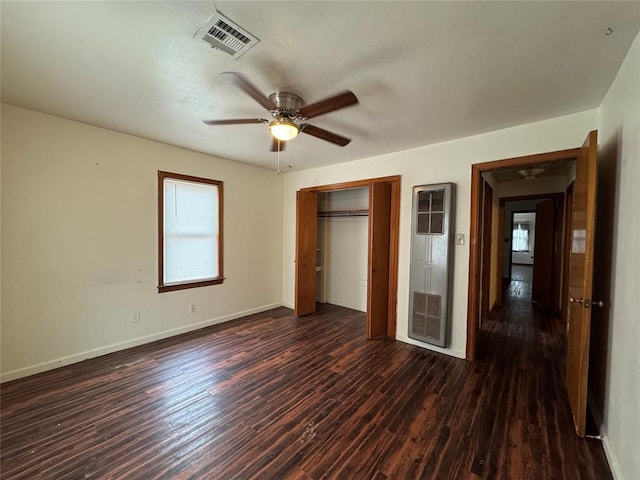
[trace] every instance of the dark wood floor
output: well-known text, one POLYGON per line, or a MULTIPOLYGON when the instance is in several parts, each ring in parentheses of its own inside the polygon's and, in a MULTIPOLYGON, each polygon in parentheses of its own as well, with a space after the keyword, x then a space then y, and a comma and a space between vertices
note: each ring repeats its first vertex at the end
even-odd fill
MULTIPOLYGON (((365 341, 365 314, 338 307, 324 305, 316 315, 296 320, 289 309, 281 308, 236 321, 1 385, 1 470, 3 479, 321 479, 607 479, 611 476, 599 441, 575 437, 563 384, 563 344, 559 323, 533 312, 528 302, 515 294, 499 314, 484 326, 480 360, 473 364, 394 341, 365 341)), ((512 283, 513 293, 524 288, 512 283)))

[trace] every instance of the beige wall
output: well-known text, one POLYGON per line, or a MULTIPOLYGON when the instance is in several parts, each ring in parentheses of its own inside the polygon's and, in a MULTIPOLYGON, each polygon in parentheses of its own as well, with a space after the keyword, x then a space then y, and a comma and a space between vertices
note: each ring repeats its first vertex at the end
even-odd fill
POLYGON ((336 165, 286 174, 284 188, 284 226, 283 303, 292 307, 294 290, 295 228, 295 192, 301 188, 397 174, 402 175, 400 225, 398 302, 397 309, 398 320, 397 339, 462 358, 465 354, 469 248, 470 192, 471 165, 475 163, 577 147, 581 144, 589 131, 598 128, 598 110, 592 110, 573 115, 516 127, 458 140, 336 165), (453 294, 451 340, 449 347, 444 349, 421 343, 408 337, 408 290, 412 186, 453 181, 456 185, 455 232, 465 234, 465 245, 453 247, 453 294))
POLYGON ((2 288, 1 351, 2 380, 7 380, 276 306, 281 304, 282 252, 282 178, 269 171, 6 105, 2 105, 2 288), (157 294, 157 169, 224 180, 224 285, 157 294), (132 324, 132 312, 141 311, 141 322, 132 324), (188 313, 188 303, 196 303, 197 313, 188 313))
POLYGON ((615 479, 640 479, 640 323, 639 319, 640 303, 640 216, 638 212, 640 204, 640 37, 638 34, 601 107, 601 128, 599 138, 599 186, 594 283, 594 298, 604 300, 605 308, 593 310, 592 335, 592 354, 590 360, 590 398, 594 413, 600 423, 604 445, 615 479))
POLYGON ((347 217, 345 218, 325 218, 324 268, 325 294, 327 303, 342 306, 360 311, 366 311, 367 297, 367 273, 368 257, 367 253, 368 239, 368 217, 347 217))

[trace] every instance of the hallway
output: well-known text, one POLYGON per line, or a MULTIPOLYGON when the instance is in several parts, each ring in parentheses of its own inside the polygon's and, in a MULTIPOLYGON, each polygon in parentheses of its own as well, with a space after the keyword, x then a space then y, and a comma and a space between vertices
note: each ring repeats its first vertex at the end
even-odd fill
POLYGON ((497 451, 511 450, 513 454, 507 456, 512 463, 510 471, 515 477, 605 479, 612 478, 599 440, 587 438, 581 439, 575 435, 565 387, 565 368, 566 342, 563 322, 534 309, 531 300, 532 267, 513 264, 511 280, 505 290, 503 304, 490 319, 484 322, 479 345, 479 362, 489 369, 487 379, 500 378, 504 383, 500 385, 494 384, 490 388, 497 390, 495 411, 488 412, 497 416, 493 431, 501 442, 497 451), (540 469, 535 476, 533 469, 540 469))

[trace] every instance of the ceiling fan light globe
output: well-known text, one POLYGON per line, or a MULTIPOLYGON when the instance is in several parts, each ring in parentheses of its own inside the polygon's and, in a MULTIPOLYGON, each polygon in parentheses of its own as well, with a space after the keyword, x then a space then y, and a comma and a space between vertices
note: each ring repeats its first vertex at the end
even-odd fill
POLYGON ((286 120, 274 120, 269 126, 269 130, 272 135, 277 139, 281 141, 287 141, 292 139, 298 135, 299 131, 298 126, 294 123, 290 121, 286 120))

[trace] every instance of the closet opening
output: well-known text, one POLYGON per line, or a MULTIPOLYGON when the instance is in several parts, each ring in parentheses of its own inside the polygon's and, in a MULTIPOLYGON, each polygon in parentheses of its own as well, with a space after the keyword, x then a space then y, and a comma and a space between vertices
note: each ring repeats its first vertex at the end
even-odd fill
POLYGON ((363 312, 367 311, 368 242, 369 187, 358 188, 338 191, 322 192, 318 193, 317 222, 316 301, 344 307, 363 312))
POLYGON ((394 176, 321 186, 304 188, 297 192, 296 218, 295 303, 294 307, 296 316, 303 316, 316 311, 316 302, 325 302, 367 312, 367 338, 371 339, 386 336, 395 338, 396 324, 400 176, 394 176))

